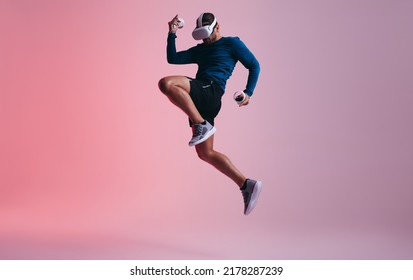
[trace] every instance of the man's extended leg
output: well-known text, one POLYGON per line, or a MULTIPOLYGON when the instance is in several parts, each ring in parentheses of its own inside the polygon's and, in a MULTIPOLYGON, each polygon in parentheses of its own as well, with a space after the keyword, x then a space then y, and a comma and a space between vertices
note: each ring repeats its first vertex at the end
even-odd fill
POLYGON ((204 142, 196 146, 196 150, 199 157, 213 166, 233 180, 239 187, 242 193, 244 200, 244 214, 247 215, 251 213, 255 206, 262 188, 262 182, 250 179, 244 176, 235 166, 226 155, 223 154, 214 150, 213 147, 214 136, 212 136, 204 142))
POLYGON ((196 146, 196 151, 200 159, 212 165, 217 169, 230 178, 241 188, 247 178, 239 171, 226 155, 223 154, 214 150, 213 145, 214 140, 214 136, 212 136, 204 142, 196 146))
POLYGON ((217 169, 230 178, 241 188, 247 178, 239 171, 226 155, 214 150, 213 145, 214 140, 214 136, 212 136, 204 142, 196 146, 196 151, 200 159, 201 159, 212 165, 217 169))

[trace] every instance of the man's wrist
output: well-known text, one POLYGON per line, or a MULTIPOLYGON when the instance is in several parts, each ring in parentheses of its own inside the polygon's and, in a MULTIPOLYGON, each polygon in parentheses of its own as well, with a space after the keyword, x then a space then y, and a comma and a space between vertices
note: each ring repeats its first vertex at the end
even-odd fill
POLYGON ((245 88, 244 93, 250 97, 251 97, 252 93, 252 92, 246 89, 245 88))

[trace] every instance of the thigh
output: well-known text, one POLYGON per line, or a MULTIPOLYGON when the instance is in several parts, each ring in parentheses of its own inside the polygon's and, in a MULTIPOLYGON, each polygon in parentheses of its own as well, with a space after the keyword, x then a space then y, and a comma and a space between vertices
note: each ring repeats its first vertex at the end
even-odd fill
POLYGON ((187 92, 189 93, 190 91, 190 80, 188 77, 184 76, 170 76, 163 78, 165 79, 167 84, 175 86, 177 86, 183 89, 187 92))

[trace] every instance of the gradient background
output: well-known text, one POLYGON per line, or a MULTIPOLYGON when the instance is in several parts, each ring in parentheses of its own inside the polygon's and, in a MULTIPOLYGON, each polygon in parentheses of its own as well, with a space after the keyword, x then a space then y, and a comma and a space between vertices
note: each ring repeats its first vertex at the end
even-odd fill
POLYGON ((0 259, 413 259, 413 109, 413 1, 394 0, 228 1, 175 1, 89 0, 62 1, 42 0, 0 0, 0 259), (244 217, 242 195, 230 180, 197 158, 195 151, 186 145, 191 135, 185 115, 170 103, 158 90, 157 83, 161 77, 174 74, 195 76, 196 66, 167 65, 165 52, 168 21, 178 13, 188 24, 178 32, 177 47, 182 50, 197 44, 190 35, 196 19, 205 10, 217 14, 223 36, 239 36, 260 60, 262 71, 251 105, 240 109, 232 99, 232 93, 245 87, 247 72, 239 63, 228 83, 222 111, 217 120, 216 149, 225 152, 246 175, 263 181, 264 187, 258 206, 250 216, 244 217))

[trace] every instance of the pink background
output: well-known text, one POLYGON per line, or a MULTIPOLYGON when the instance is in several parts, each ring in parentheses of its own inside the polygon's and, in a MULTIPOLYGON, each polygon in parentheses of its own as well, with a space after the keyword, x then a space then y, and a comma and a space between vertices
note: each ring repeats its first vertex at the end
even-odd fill
POLYGON ((0 259, 413 259, 413 109, 413 37, 413 2, 384 0, 242 1, 166 1, 98 0, 55 1, 49 0, 0 0, 0 259), (178 13, 188 23, 178 34, 178 50, 186 49, 197 43, 190 37, 196 18, 204 11, 214 12, 218 18, 223 36, 239 36, 255 54, 261 64, 262 71, 251 105, 240 109, 231 98, 233 92, 245 87, 247 71, 239 64, 228 82, 222 111, 217 120, 216 148, 226 153, 245 174, 263 181, 264 187, 258 206, 250 216, 244 217, 242 195, 230 180, 197 158, 193 148, 186 146, 191 134, 186 117, 158 91, 157 82, 163 76, 177 74, 193 76, 197 67, 168 65, 165 56, 167 22, 178 13))

